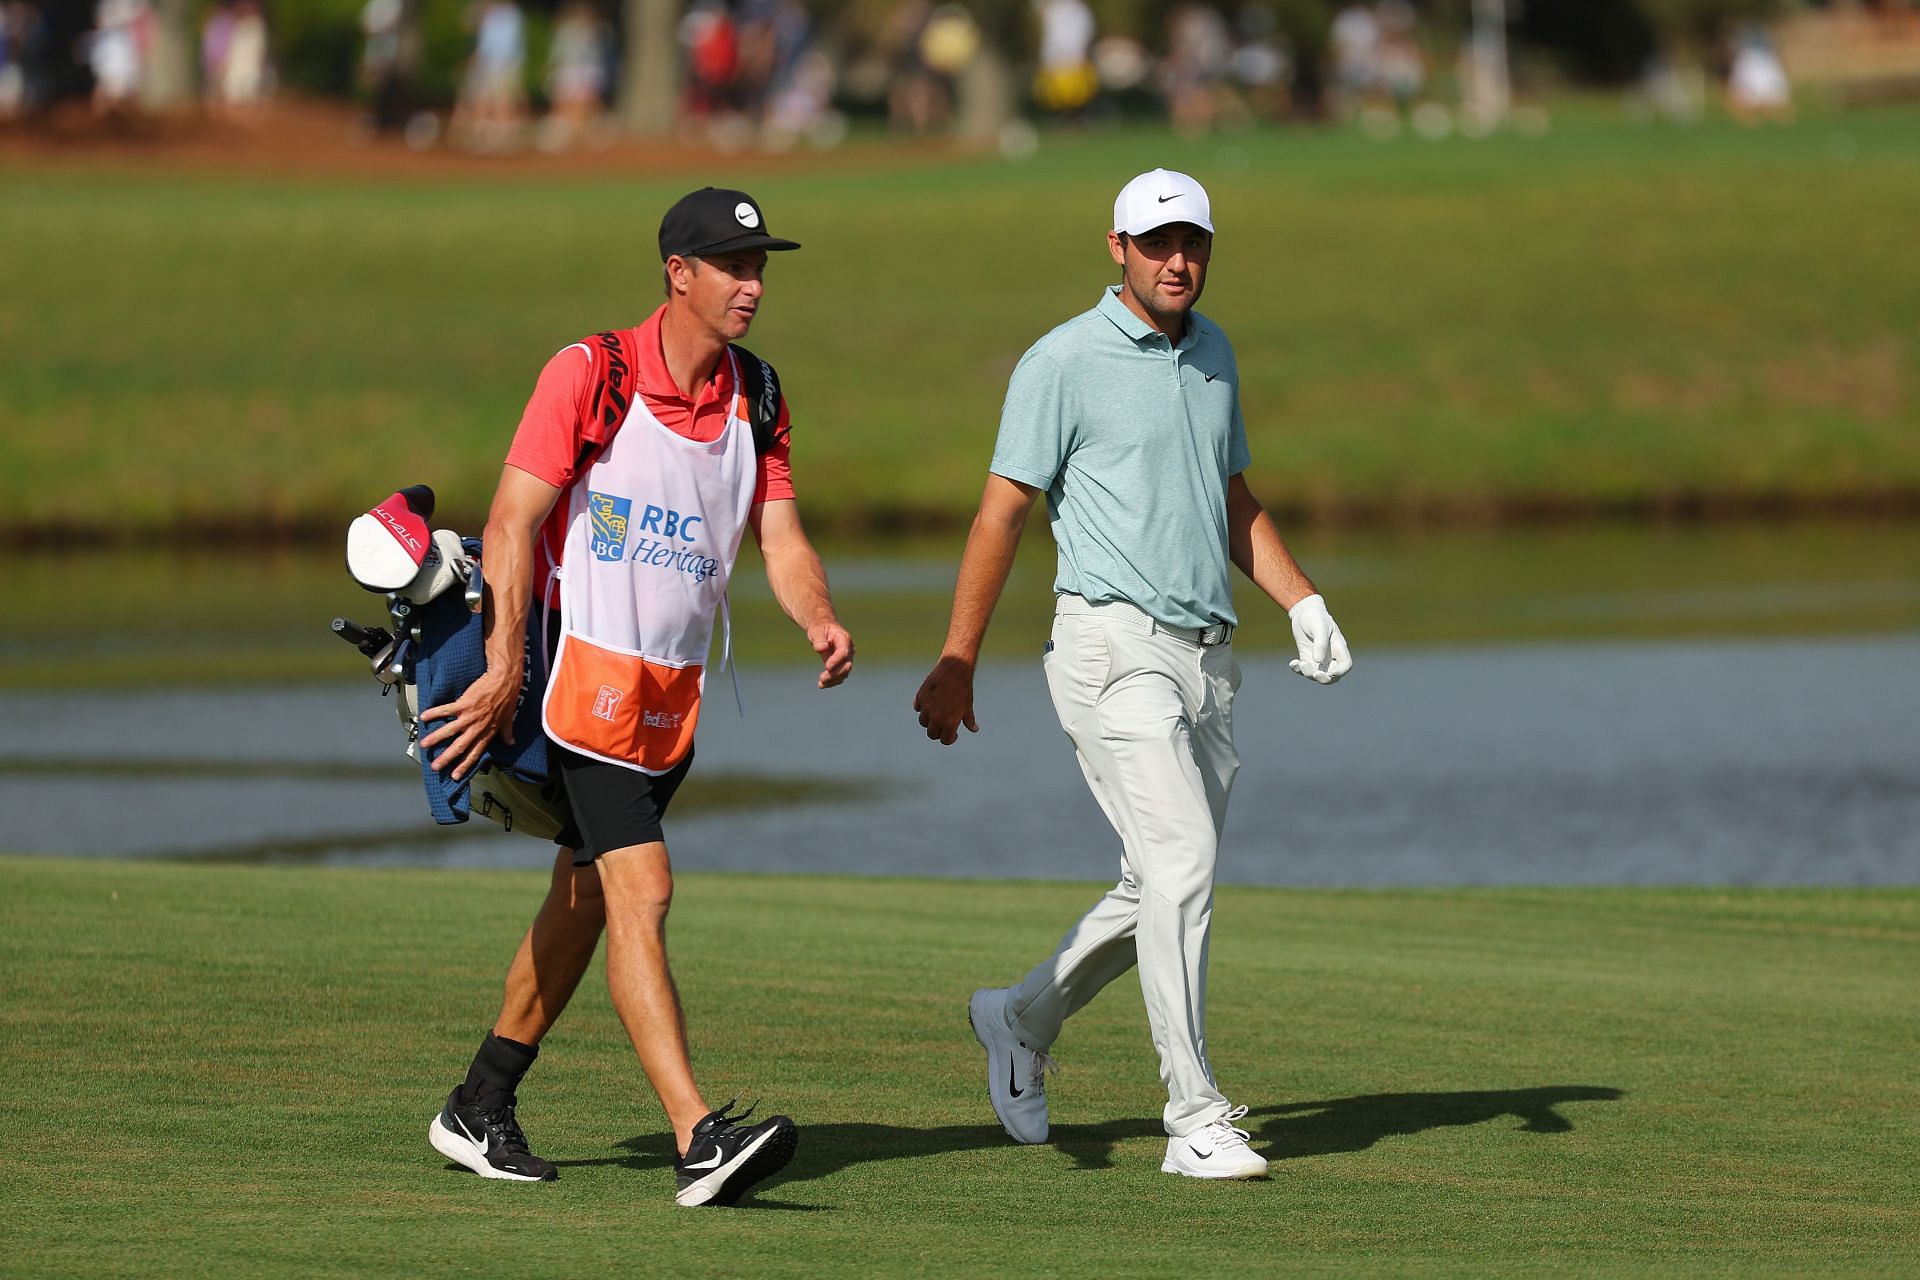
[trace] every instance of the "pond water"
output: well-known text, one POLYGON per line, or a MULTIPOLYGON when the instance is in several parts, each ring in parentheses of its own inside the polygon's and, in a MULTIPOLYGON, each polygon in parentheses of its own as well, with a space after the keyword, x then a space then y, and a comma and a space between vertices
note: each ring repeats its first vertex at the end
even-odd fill
MULTIPOLYGON (((1359 666, 1341 685, 1320 689, 1286 671, 1286 619, 1241 583, 1239 655, 1247 674, 1236 716, 1242 764, 1220 868, 1222 881, 1287 884, 1920 884, 1920 523, 1828 523, 1307 533, 1294 541, 1353 642, 1359 666)), ((371 864, 545 866, 544 847, 486 824, 433 828, 391 713, 357 657, 325 633, 332 613, 375 614, 378 604, 347 582, 334 549, 242 556, 158 551, 9 556, 10 607, 0 619, 0 851, 70 855, 371 864)), ((979 683, 980 734, 944 750, 924 740, 909 703, 943 635, 959 537, 825 548, 841 612, 862 646, 856 677, 839 691, 815 690, 800 636, 777 612, 749 551, 733 591, 747 715, 738 719, 722 680, 702 723, 699 762, 668 823, 677 865, 691 868, 1108 879, 1119 853, 1054 719, 1037 662, 1050 608, 1051 540, 1032 529, 995 621, 979 683)))
MULTIPOLYGON (((1293 677, 1281 657, 1249 654, 1236 719, 1242 765, 1219 871, 1222 882, 1315 885, 1604 884, 1915 884, 1920 870, 1920 634, 1882 637, 1361 650, 1354 675, 1329 689, 1293 677)), ((0 799, 9 850, 70 855, 501 867, 545 866, 546 847, 488 824, 432 828, 388 705, 365 680, 313 686, 0 693, 0 799)), ((1118 844, 1086 791, 1034 662, 994 662, 980 674, 979 733, 947 749, 926 741, 908 708, 922 668, 870 663, 845 688, 821 693, 802 668, 749 666, 741 675, 748 714, 739 719, 722 689, 710 703, 694 777, 721 780, 703 792, 688 787, 668 824, 680 868, 1106 879, 1116 870, 1118 844)))

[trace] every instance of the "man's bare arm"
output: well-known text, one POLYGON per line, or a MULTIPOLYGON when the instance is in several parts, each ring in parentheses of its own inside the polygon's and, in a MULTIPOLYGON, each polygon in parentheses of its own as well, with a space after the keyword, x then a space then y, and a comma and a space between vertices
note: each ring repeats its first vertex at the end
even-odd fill
POLYGON ((1314 585, 1295 561, 1265 509, 1247 485, 1242 474, 1236 474, 1228 480, 1227 503, 1230 555, 1233 563, 1282 608, 1289 609, 1317 591, 1314 585))
POLYGON ((855 651, 853 641, 835 614, 822 561, 805 533, 795 500, 787 499, 755 504, 748 519, 764 560, 769 584, 784 613, 803 629, 824 667, 819 677, 819 688, 830 688, 843 682, 850 675, 855 651))
POLYGON ((989 475, 967 542, 957 580, 948 634, 940 658, 916 694, 914 707, 929 738, 951 746, 962 723, 971 732, 979 731, 973 708, 973 677, 985 631, 1009 574, 1025 524, 1039 490, 998 475, 989 475))
POLYGON ((533 547, 535 537, 562 490, 508 464, 503 470, 484 533, 486 670, 455 702, 422 710, 421 719, 448 721, 419 742, 436 769, 451 769, 454 779, 464 777, 496 737, 512 742, 512 720, 523 677, 525 628, 533 589, 533 547), (430 749, 446 745, 435 757, 430 749))

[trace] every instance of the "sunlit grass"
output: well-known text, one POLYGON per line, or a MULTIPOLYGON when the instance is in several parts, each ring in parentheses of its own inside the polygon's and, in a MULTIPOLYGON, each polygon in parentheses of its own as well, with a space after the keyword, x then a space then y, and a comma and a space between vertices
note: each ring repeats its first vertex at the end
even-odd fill
POLYGON ((677 1211, 662 1122, 595 972, 549 1040, 521 1095, 520 1119, 563 1176, 552 1186, 515 1187, 452 1171, 425 1144, 426 1123, 466 1064, 498 1000, 499 974, 543 887, 535 873, 301 870, 0 859, 0 1028, 14 1066, 0 1236, 19 1275, 414 1275, 505 1259, 523 1276, 666 1270, 682 1275, 1162 1275, 1203 1257, 1208 1274, 1603 1275, 1899 1274, 1920 1247, 1910 1203, 1920 900, 1913 891, 1462 890, 1369 892, 1221 889, 1215 907, 1208 1028, 1214 1069, 1275 1171, 1268 1184, 1206 1185, 1161 1175, 1160 1092, 1136 983, 1124 977, 1073 1021, 1057 1046, 1049 1146, 1015 1148, 993 1120, 963 1007, 972 987, 1014 980, 1097 893, 1095 886, 764 876, 681 876, 672 942, 698 1070, 711 1101, 757 1098, 801 1123, 800 1154, 748 1209, 677 1211))

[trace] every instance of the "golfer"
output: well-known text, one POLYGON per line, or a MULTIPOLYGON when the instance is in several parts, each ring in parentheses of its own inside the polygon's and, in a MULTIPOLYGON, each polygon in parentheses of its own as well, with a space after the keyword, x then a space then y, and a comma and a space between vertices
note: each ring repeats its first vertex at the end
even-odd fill
POLYGON ((773 371, 739 346, 763 300, 768 253, 800 247, 769 234, 758 203, 743 192, 706 188, 683 198, 666 213, 658 233, 667 301, 642 324, 563 348, 543 370, 507 457, 486 530, 483 552, 490 603, 486 674, 453 703, 423 711, 422 721, 448 721, 421 740, 437 767, 462 776, 510 725, 523 680, 522 636, 536 595, 559 637, 542 709, 574 820, 561 834, 549 892, 507 972, 504 1005, 461 1084, 429 1127, 435 1149, 486 1177, 534 1182, 556 1178, 554 1164, 531 1153, 515 1115, 518 1086, 589 964, 604 929, 610 996, 674 1131, 679 1204, 727 1204, 789 1159, 798 1141, 792 1120, 779 1115, 757 1124, 707 1104, 693 1078, 680 1002, 668 967, 664 934, 673 881, 661 820, 691 765, 709 647, 744 532, 755 534, 777 602, 803 630, 822 663, 822 689, 849 676, 855 647, 834 613, 820 560, 800 525, 788 463, 789 416, 773 371))
POLYGON ((1268 1170, 1234 1122, 1246 1114, 1223 1095, 1207 1058, 1205 1024, 1208 939, 1216 852, 1236 768, 1231 705, 1241 677, 1230 644, 1235 627, 1229 561, 1289 613, 1299 655, 1291 669, 1324 685, 1351 669, 1346 641, 1241 474, 1249 464, 1234 351, 1219 327, 1197 312, 1215 241, 1208 194, 1191 176, 1157 169, 1130 180, 1116 199, 1107 247, 1122 276, 1093 307, 1045 335, 1019 362, 1009 384, 990 472, 960 567, 947 643, 913 703, 930 739, 952 745, 961 725, 976 733, 973 679, 979 649, 1034 499, 1044 491, 1057 550, 1056 613, 1043 661, 1052 701, 1094 795, 1122 841, 1120 879, 1064 937, 1055 952, 1012 987, 975 992, 968 1013, 986 1053, 989 1099, 1015 1141, 1041 1143, 1049 1133, 1044 1074, 1065 1020, 1136 963, 1167 1100, 1164 1171, 1202 1178, 1258 1178, 1268 1170))

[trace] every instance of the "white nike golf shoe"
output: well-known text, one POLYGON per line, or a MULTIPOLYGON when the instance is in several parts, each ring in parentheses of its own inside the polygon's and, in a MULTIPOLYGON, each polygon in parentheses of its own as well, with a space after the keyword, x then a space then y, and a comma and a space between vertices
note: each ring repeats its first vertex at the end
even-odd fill
POLYGON ((1006 1011, 1011 992, 1007 989, 980 989, 973 994, 969 1003, 969 1019, 977 1039, 986 1050, 988 1087, 991 1103, 1006 1132, 1017 1142, 1031 1144, 1046 1142, 1049 1130, 1044 1076, 1058 1068, 1046 1054, 1023 1045, 1009 1025, 1006 1011))
POLYGON ((1169 1139, 1161 1171, 1206 1179, 1257 1179, 1269 1176, 1268 1162, 1248 1148, 1248 1131, 1237 1128, 1233 1123, 1246 1115, 1247 1107, 1242 1105, 1186 1136, 1169 1139))

